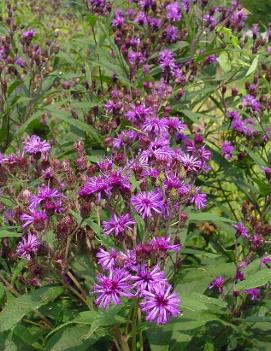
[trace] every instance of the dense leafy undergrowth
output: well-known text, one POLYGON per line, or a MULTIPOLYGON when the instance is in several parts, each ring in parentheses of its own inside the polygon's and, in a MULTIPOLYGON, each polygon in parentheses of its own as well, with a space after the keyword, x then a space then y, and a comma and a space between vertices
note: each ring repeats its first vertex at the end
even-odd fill
POLYGON ((0 240, 0 350, 34 350, 75 351, 84 350, 157 351, 270 350, 271 216, 270 91, 271 69, 271 29, 268 25, 270 8, 269 1, 184 0, 180 1, 138 0, 120 1, 90 0, 2 1, 0 32, 0 148, 0 240))

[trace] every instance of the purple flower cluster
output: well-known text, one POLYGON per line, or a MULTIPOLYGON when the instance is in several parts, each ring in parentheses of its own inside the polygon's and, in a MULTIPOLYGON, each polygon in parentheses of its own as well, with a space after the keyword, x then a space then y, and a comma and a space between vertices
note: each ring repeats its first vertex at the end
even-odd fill
POLYGON ((165 272, 161 270, 158 264, 151 267, 148 263, 141 263, 147 253, 157 259, 162 257, 169 251, 179 251, 180 245, 171 245, 170 238, 158 237, 147 243, 137 245, 133 250, 129 250, 125 253, 114 249, 107 251, 101 248, 97 254, 97 260, 104 273, 97 277, 98 283, 94 284, 93 291, 96 296, 96 303, 99 307, 108 308, 111 303, 116 304, 121 304, 121 298, 137 298, 141 300, 140 305, 142 312, 146 315, 146 319, 161 324, 167 323, 173 317, 177 317, 180 313, 180 300, 176 293, 172 292, 172 287, 166 279, 165 272))

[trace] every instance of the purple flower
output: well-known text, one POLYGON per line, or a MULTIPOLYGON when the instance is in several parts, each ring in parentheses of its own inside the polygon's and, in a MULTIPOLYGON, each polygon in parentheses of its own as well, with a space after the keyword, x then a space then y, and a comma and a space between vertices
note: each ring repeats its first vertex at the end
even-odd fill
POLYGON ((186 13, 187 12, 188 13, 190 9, 189 0, 182 0, 182 5, 186 13))
POLYGON ((151 240, 151 243, 155 251, 165 252, 170 251, 176 251, 176 252, 180 251, 181 246, 179 245, 181 244, 172 244, 171 241, 170 237, 156 237, 151 240))
POLYGON ((201 189, 197 188, 196 187, 196 191, 191 200, 191 203, 194 204, 196 209, 200 210, 206 207, 207 199, 207 195, 204 193, 200 193, 199 190, 201 189))
POLYGON ((23 237, 22 238, 17 247, 16 252, 19 258, 23 258, 27 260, 31 260, 31 257, 37 253, 39 249, 40 246, 40 242, 38 238, 34 235, 30 233, 29 233, 23 237))
POLYGON ((98 306, 107 309, 112 301, 113 304, 120 304, 120 298, 123 297, 131 298, 133 296, 131 292, 130 277, 126 270, 117 269, 115 270, 110 270, 109 276, 104 275, 100 275, 97 277, 98 283, 94 284, 93 290, 98 296, 95 301, 98 306))
POLYGON ((181 134, 187 127, 178 117, 171 117, 167 118, 164 118, 164 120, 168 128, 168 131, 171 132, 173 131, 175 133, 177 132, 181 134))
POLYGON ((28 43, 30 43, 32 39, 35 35, 36 34, 34 30, 30 29, 32 30, 30 30, 23 32, 22 36, 23 40, 24 41, 28 43))
POLYGON ((240 222, 234 225, 233 226, 233 227, 236 231, 236 236, 238 237, 240 236, 246 239, 249 237, 248 231, 242 222, 240 222))
POLYGON ((133 50, 129 50, 128 55, 128 60, 131 65, 143 65, 146 59, 145 58, 141 52, 137 52, 133 50))
POLYGON ((207 56, 204 62, 206 64, 212 64, 217 63, 217 59, 216 55, 211 55, 207 56))
POLYGON ((167 70, 174 70, 176 67, 176 65, 173 53, 171 50, 168 49, 162 50, 159 55, 159 64, 163 72, 167 70))
POLYGON ((125 175, 121 173, 121 170, 116 170, 118 171, 113 171, 110 173, 106 174, 105 181, 108 183, 109 187, 109 188, 113 189, 118 190, 123 193, 125 192, 129 192, 131 189, 131 185, 128 176, 125 175))
POLYGON ((175 22, 180 20, 182 17, 182 13, 179 5, 177 1, 172 3, 171 3, 166 6, 166 15, 168 20, 171 21, 175 22))
POLYGON ((146 118, 152 116, 152 110, 149 108, 145 107, 145 105, 143 104, 139 104, 141 105, 135 106, 129 111, 125 115, 128 121, 133 122, 135 123, 144 121, 146 118))
POLYGON ((102 248, 101 247, 96 255, 98 262, 98 264, 102 266, 103 270, 109 270, 115 267, 118 256, 119 256, 117 251, 114 249, 109 250, 111 251, 106 251, 102 248))
POLYGON ((164 324, 168 322, 172 317, 176 317, 181 314, 180 307, 180 299, 176 293, 170 291, 173 289, 170 285, 163 283, 159 283, 152 286, 152 291, 144 291, 143 294, 144 298, 140 305, 141 309, 146 315, 146 320, 154 322, 158 324, 164 324))
POLYGON ((265 174, 268 179, 271 179, 271 167, 264 167, 263 170, 265 174))
POLYGON ((107 179, 101 176, 96 177, 96 176, 88 179, 88 180, 81 188, 79 192, 80 197, 85 197, 93 195, 96 195, 98 201, 100 201, 102 197, 109 197, 111 189, 110 184, 109 184, 107 179))
POLYGON ((155 191, 146 192, 142 192, 137 195, 132 196, 131 201, 131 203, 137 212, 145 219, 145 218, 152 217, 155 213, 160 214, 164 213, 165 207, 165 203, 164 203, 162 195, 160 191, 155 190, 155 191))
POLYGON ((204 15, 203 19, 204 23, 207 27, 210 27, 210 29, 214 29, 216 27, 217 23, 217 21, 215 17, 209 14, 205 14, 207 15, 204 15))
POLYGON ((161 26, 161 20, 157 18, 149 17, 148 20, 149 23, 148 23, 150 27, 154 30, 158 30, 161 26))
POLYGON ((152 134, 158 135, 167 130, 167 126, 164 120, 163 119, 153 118, 151 119, 146 119, 142 127, 142 130, 149 133, 154 133, 152 134))
POLYGON ((126 214, 118 216, 114 214, 111 218, 111 219, 107 221, 103 221, 103 222, 102 226, 105 234, 107 235, 111 235, 118 236, 122 234, 127 230, 128 230, 132 231, 135 221, 131 218, 130 214, 126 214))
POLYGON ((146 16, 144 12, 143 11, 139 11, 134 21, 135 23, 139 23, 138 24, 143 26, 148 24, 148 21, 146 16))
POLYGON ((183 154, 179 156, 179 159, 182 164, 183 164, 184 168, 188 171, 192 171, 196 172, 200 170, 202 165, 200 161, 195 157, 188 154, 183 154))
POLYGON ((209 286, 209 289, 214 289, 214 288, 218 290, 220 292, 218 293, 223 293, 223 288, 225 281, 224 277, 222 276, 218 276, 220 277, 215 278, 211 283, 209 286))
POLYGON ((165 276, 165 272, 161 271, 159 266, 155 266, 151 271, 146 265, 140 265, 136 271, 136 275, 131 277, 131 280, 134 281, 133 287, 134 286, 135 287, 139 294, 139 296, 141 296, 143 291, 145 290, 152 291, 154 285, 158 283, 163 283, 161 282, 167 283, 166 277, 165 276))
POLYGON ((98 166, 100 171, 103 172, 107 172, 112 170, 113 168, 113 161, 111 159, 107 158, 106 159, 102 159, 102 160, 98 162, 98 166))
POLYGON ((61 193, 57 190, 49 187, 49 185, 47 186, 43 186, 38 189, 38 194, 36 195, 31 196, 30 201, 30 205, 29 207, 31 211, 35 210, 40 204, 43 204, 47 202, 58 200, 62 197, 61 193))
POLYGON ((251 288, 253 289, 248 289, 243 292, 248 295, 249 296, 250 296, 251 301, 254 301, 259 299, 260 297, 260 289, 258 288, 251 288))
POLYGON ((47 216, 45 212, 43 211, 32 210, 30 215, 25 213, 20 216, 21 221, 23 222, 23 226, 21 227, 25 228, 32 224, 34 225, 34 226, 37 230, 41 230, 44 229, 44 225, 47 219, 47 216))
POLYGON ((244 97, 243 101, 243 105, 246 107, 250 108, 255 112, 259 112, 261 109, 261 105, 259 101, 253 96, 252 95, 248 95, 244 97))
MULTIPOLYGON (((263 265, 269 265, 271 263, 271 257, 270 256, 266 256, 262 258, 261 263, 263 265)), ((270 268, 269 266, 267 267, 270 268)))
POLYGON ((150 8, 156 8, 156 0, 139 0, 138 4, 141 9, 145 11, 146 11, 150 8))
POLYGON ((175 43, 177 41, 180 34, 179 29, 174 26, 170 25, 165 28, 164 35, 165 39, 170 43, 175 43))
POLYGON ((23 68, 23 66, 24 68, 26 64, 25 60, 20 57, 15 57, 14 62, 15 64, 23 68))
POLYGON ((231 142, 230 141, 227 141, 223 142, 221 149, 222 149, 222 154, 225 158, 229 160, 230 159, 233 157, 233 154, 232 154, 235 149, 231 142))
POLYGON ((125 20, 124 15, 123 17, 123 12, 121 10, 117 9, 115 12, 114 19, 112 21, 112 26, 115 27, 122 28, 120 27, 124 24, 125 20))
POLYGON ((24 151, 29 154, 34 155, 41 154, 39 153, 46 154, 50 151, 51 147, 49 143, 45 141, 42 141, 39 136, 33 135, 29 137, 24 141, 24 151))

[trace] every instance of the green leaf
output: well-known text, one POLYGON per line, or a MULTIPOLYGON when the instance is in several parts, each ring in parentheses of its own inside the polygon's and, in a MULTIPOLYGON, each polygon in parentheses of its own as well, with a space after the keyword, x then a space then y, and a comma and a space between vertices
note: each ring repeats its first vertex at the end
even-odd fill
POLYGON ((223 52, 219 55, 218 60, 218 61, 220 65, 224 72, 228 72, 231 71, 231 67, 229 58, 227 54, 228 53, 223 52))
POLYGON ((59 286, 46 286, 36 290, 28 294, 25 294, 17 298, 12 299, 9 303, 7 303, 4 309, 0 315, 0 332, 6 331, 12 328, 27 314, 34 311, 38 310, 42 306, 47 304, 52 301, 56 298, 63 293, 64 289, 59 286))
POLYGON ((252 74, 256 71, 258 64, 259 59, 259 55, 257 55, 254 59, 245 76, 246 77, 250 76, 252 74))
POLYGON ((210 221, 215 223, 216 222, 223 222, 234 223, 234 221, 230 219, 218 216, 218 215, 206 212, 192 213, 193 212, 189 213, 189 220, 190 222, 205 221, 205 222, 210 221))
POLYGON ((239 282, 235 285, 235 289, 239 291, 241 290, 245 290, 253 288, 260 287, 270 282, 271 282, 271 270, 269 269, 263 269, 249 276, 243 281, 239 282))
POLYGON ((26 261, 28 260, 20 260, 13 272, 11 280, 11 284, 14 285, 15 281, 16 280, 18 276, 26 266, 28 262, 26 261))
POLYGON ((4 229, 1 229, 0 232, 0 238, 4 238, 6 237, 13 238, 17 238, 22 236, 22 233, 14 232, 4 229))
POLYGON ((59 331, 52 336, 48 341, 45 349, 49 351, 78 351, 91 350, 90 346, 97 340, 93 337, 88 337, 89 330, 89 326, 85 325, 77 325, 75 326, 69 326, 64 329, 59 331))
POLYGON ((101 137, 98 133, 93 127, 86 123, 78 119, 74 119, 69 111, 60 110, 53 106, 50 106, 46 108, 48 112, 50 112, 53 116, 54 117, 63 121, 74 127, 78 128, 78 129, 83 131, 93 139, 101 145, 103 146, 103 142, 101 137))

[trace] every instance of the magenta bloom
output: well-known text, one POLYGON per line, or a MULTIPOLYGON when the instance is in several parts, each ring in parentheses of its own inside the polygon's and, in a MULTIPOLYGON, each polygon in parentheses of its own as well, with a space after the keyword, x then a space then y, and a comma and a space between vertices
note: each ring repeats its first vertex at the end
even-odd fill
POLYGON ((196 158, 195 157, 188 154, 184 154, 179 156, 179 159, 182 163, 184 167, 187 171, 192 171, 196 172, 200 170, 202 165, 202 163, 196 158))
POLYGON ((49 143, 45 141, 42 141, 39 136, 33 135, 29 137, 24 141, 24 150, 27 154, 36 155, 42 153, 42 154, 46 154, 50 151, 51 147, 49 143))
POLYGON ((144 290, 152 291, 153 286, 158 283, 167 283, 166 277, 164 272, 159 269, 161 268, 157 265, 151 270, 145 265, 141 265, 143 266, 139 266, 137 270, 136 275, 131 277, 131 280, 135 282, 134 283, 133 285, 139 293, 140 297, 144 290))
POLYGON ((151 109, 144 106, 146 105, 143 104, 139 104, 141 105, 135 106, 130 110, 125 115, 128 121, 135 123, 141 122, 145 120, 148 117, 152 116, 153 113, 151 109))
POLYGON ((44 225, 47 219, 47 216, 45 212, 43 211, 39 211, 33 210, 35 211, 31 211, 31 214, 25 214, 25 213, 20 216, 21 221, 23 222, 23 226, 21 227, 25 228, 32 224, 33 224, 36 229, 43 229, 44 227, 44 225))
POLYGON ((117 170, 119 171, 112 171, 111 173, 107 174, 105 180, 110 188, 119 190, 121 192, 126 192, 131 190, 131 185, 128 176, 122 174, 121 171, 117 170))
POLYGON ((32 211, 37 208, 40 204, 43 204, 47 202, 59 200, 62 196, 62 195, 58 190, 51 188, 48 186, 43 186, 38 189, 38 194, 36 195, 31 196, 29 209, 32 211))
POLYGON ((166 131, 167 130, 167 126, 164 120, 162 119, 154 118, 150 118, 152 119, 146 119, 146 120, 142 127, 142 130, 149 133, 154 133, 152 134, 158 135, 161 133, 166 131))
POLYGON ((102 266, 103 270, 109 270, 115 267, 118 256, 119 256, 117 251, 114 249, 109 250, 111 251, 107 251, 102 248, 100 248, 100 249, 96 255, 96 256, 98 260, 98 264, 102 266))
POLYGON ((153 245, 154 250, 157 250, 163 252, 172 251, 176 251, 176 252, 180 251, 181 246, 179 245, 181 244, 172 244, 171 241, 170 237, 156 237, 151 240, 151 244, 153 245))
POLYGON ((182 17, 182 13, 179 5, 177 1, 166 6, 166 11, 168 20, 175 22, 180 20, 182 17))
POLYGON ((261 263, 264 265, 269 265, 271 262, 271 257, 270 256, 266 256, 262 258, 261 263))
POLYGON ((176 317, 181 314, 180 307, 180 299, 176 293, 170 291, 173 289, 170 285, 163 283, 159 283, 152 286, 152 291, 144 291, 143 294, 144 298, 140 305, 142 312, 144 312, 146 316, 146 320, 154 322, 159 325, 167 323, 172 317, 176 317))
POLYGON ((111 219, 107 221, 103 221, 103 229, 105 234, 107 235, 111 235, 118 236, 122 234, 127 230, 132 230, 135 223, 135 222, 131 217, 129 214, 126 214, 118 216, 114 214, 111 219))
POLYGON ((180 34, 179 29, 174 26, 168 25, 170 26, 166 27, 164 34, 165 39, 169 42, 171 43, 175 43, 177 41, 180 34))
POLYGON ((37 253, 39 249, 40 246, 40 242, 38 238, 34 235, 30 233, 29 233, 23 237, 22 238, 17 247, 16 252, 19 258, 23 258, 27 260, 31 260, 31 257, 37 253))
POLYGON ((207 195, 204 193, 200 193, 199 190, 201 189, 197 188, 196 187, 196 192, 192 198, 191 201, 192 204, 194 204, 196 209, 200 210, 206 207, 207 199, 207 195))
POLYGON ((177 117, 168 117, 163 119, 165 122, 169 130, 167 131, 177 133, 175 132, 181 133, 187 128, 186 124, 185 124, 177 117))
POLYGON ((243 105, 246 107, 250 108, 255 112, 259 112, 261 109, 261 105, 259 101, 252 95, 246 95, 243 100, 243 105))
POLYGON ((165 203, 164 203, 162 195, 160 191, 152 191, 148 192, 142 192, 137 195, 132 196, 131 201, 131 203, 135 209, 144 219, 150 217, 152 217, 155 213, 160 214, 164 213, 165 209, 165 203))
POLYGON ((172 51, 168 49, 164 49, 166 50, 161 51, 159 55, 159 62, 161 69, 163 72, 167 70, 174 70, 176 67, 174 56, 172 51))
POLYGON ((247 238, 249 237, 248 231, 242 222, 240 222, 234 225, 233 226, 233 227, 236 231, 236 236, 238 237, 240 236, 246 239, 247 238))
POLYGON ((30 43, 32 39, 35 35, 36 34, 34 30, 30 29, 31 30, 26 30, 28 31, 23 32, 22 37, 23 41, 29 43, 30 43))
POLYGON ((231 142, 230 141, 227 141, 223 142, 221 149, 222 150, 222 154, 225 158, 229 160, 230 159, 233 157, 233 154, 232 154, 235 149, 231 142))
POLYGON ((211 55, 207 56, 204 62, 206 64, 212 64, 217 63, 217 59, 216 55, 211 55))
POLYGON ((243 292, 248 295, 249 296, 250 296, 251 301, 254 301, 259 299, 260 295, 260 289, 258 288, 251 288, 253 289, 248 289, 243 292))
POLYGON ((101 176, 97 177, 93 177, 89 178, 87 182, 82 186, 78 194, 82 197, 90 196, 92 195, 96 195, 98 200, 99 201, 100 201, 102 197, 108 197, 110 194, 111 188, 109 184, 107 179, 101 176))
POLYGON ((94 284, 93 290, 98 296, 95 301, 98 306, 107 309, 112 301, 113 304, 120 304, 121 300, 120 299, 121 297, 125 297, 129 298, 133 297, 132 292, 131 294, 130 275, 125 270, 119 269, 114 270, 110 270, 109 275, 110 276, 100 275, 97 277, 98 283, 94 284))
POLYGON ((223 288, 225 281, 224 277, 222 276, 218 276, 220 277, 215 278, 211 283, 209 286, 209 289, 216 289, 220 292, 218 293, 223 293, 223 288))

